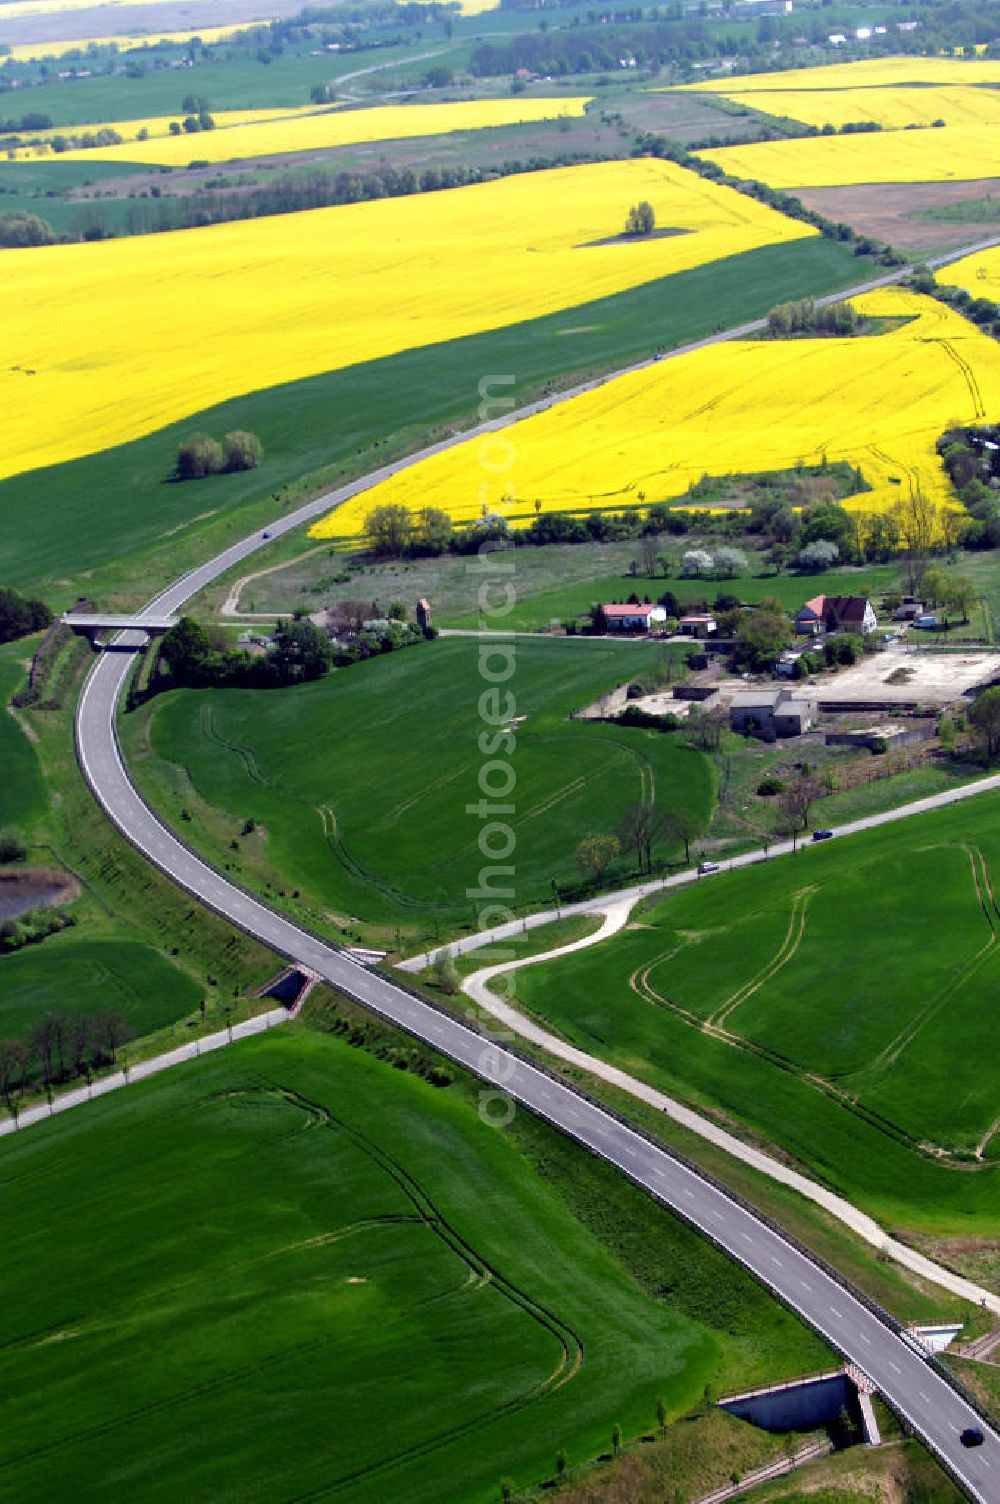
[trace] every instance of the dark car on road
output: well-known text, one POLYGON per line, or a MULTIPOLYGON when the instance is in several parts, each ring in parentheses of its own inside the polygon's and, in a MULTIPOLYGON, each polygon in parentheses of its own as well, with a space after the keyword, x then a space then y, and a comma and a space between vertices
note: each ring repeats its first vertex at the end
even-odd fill
POLYGON ((960 1440, 962 1445, 968 1448, 977 1447, 983 1445, 984 1441, 984 1432, 978 1427, 969 1427, 960 1432, 960 1440))
POLYGON ((814 842, 821 841, 833 838, 834 831, 827 829, 820 829, 813 832, 812 839, 814 842))

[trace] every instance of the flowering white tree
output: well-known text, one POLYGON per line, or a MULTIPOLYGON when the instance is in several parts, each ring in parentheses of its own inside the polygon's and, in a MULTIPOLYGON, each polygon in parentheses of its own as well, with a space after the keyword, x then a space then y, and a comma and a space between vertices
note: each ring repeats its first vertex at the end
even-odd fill
POLYGON ((715 571, 727 578, 731 578, 747 569, 748 565, 747 555, 741 550, 731 547, 720 547, 716 552, 714 558, 714 565, 715 571))
POLYGON ((800 568, 810 572, 820 572, 833 566, 839 559, 839 547, 834 541, 820 539, 806 545, 798 554, 797 561, 800 568))
POLYGON ((704 550, 694 549, 686 551, 683 555, 681 574, 686 575, 702 575, 710 573, 714 566, 713 556, 704 550))

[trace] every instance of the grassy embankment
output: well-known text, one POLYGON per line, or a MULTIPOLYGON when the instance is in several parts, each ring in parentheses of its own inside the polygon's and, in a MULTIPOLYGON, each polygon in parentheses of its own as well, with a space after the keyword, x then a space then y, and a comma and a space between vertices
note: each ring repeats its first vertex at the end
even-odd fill
MULTIPOLYGON (((409 947, 473 927, 472 899, 485 860, 477 844, 482 819, 466 809, 479 801, 481 675, 478 645, 469 639, 437 640, 292 689, 272 691, 174 691, 123 717, 131 764, 155 805, 218 862, 304 920, 353 937, 362 933, 397 949, 401 933, 409 947)), ((528 642, 518 643, 513 676, 503 686, 516 700, 516 749, 509 758, 517 779, 508 820, 516 836, 512 901, 519 910, 552 903, 552 880, 565 892, 580 882, 574 851, 583 835, 606 833, 644 795, 663 809, 685 806, 708 818, 713 795, 710 767, 702 754, 661 733, 569 719, 570 712, 655 665, 649 649, 642 644, 528 642)), ((624 853, 615 873, 623 880, 634 864, 624 853)))
POLYGON ((86 647, 74 639, 57 665, 49 686, 60 686, 61 709, 8 711, 8 697, 25 683, 25 668, 37 641, 33 639, 0 648, 0 828, 17 828, 28 847, 25 861, 9 869, 51 870, 71 875, 79 885, 79 895, 67 905, 76 925, 44 940, 0 957, 0 1038, 22 1036, 47 1010, 93 1015, 108 1009, 120 1009, 134 1038, 129 1054, 146 1054, 221 1023, 229 1009, 241 1010, 245 992, 274 974, 280 963, 259 945, 223 925, 165 881, 114 832, 79 777, 72 737, 72 716, 76 690, 91 659, 86 647))
POLYGON ((1 1365, 8 1369, 0 1476, 13 1495, 72 1492, 74 1499, 208 1500, 337 1495, 356 1504, 393 1497, 408 1504, 486 1504, 506 1473, 524 1488, 551 1477, 560 1448, 574 1468, 610 1448, 612 1426, 621 1424, 626 1439, 653 1431, 658 1396, 702 1440, 686 1471, 693 1491, 778 1452, 781 1441, 702 1411, 704 1385, 738 1385, 820 1369, 830 1362, 825 1346, 767 1298, 749 1278, 619 1176, 523 1113, 505 1133, 483 1126, 475 1111, 475 1085, 463 1077, 437 1088, 397 1065, 419 1053, 368 1021, 370 1054, 296 1025, 132 1088, 0 1145, 6 1180, 8 1300, 1 1365))
POLYGON ((773 1145, 906 1237, 995 1237, 1000 1218, 992 1000, 996 982, 998 917, 989 878, 1000 832, 991 802, 985 800, 734 874, 726 874, 673 895, 642 913, 644 926, 592 951, 520 973, 517 992, 523 1005, 579 1044, 773 1145))
POLYGON ((8 524, 0 541, 0 579, 17 586, 46 587, 54 605, 63 605, 84 589, 104 603, 138 604, 178 573, 297 502, 474 421, 483 372, 511 373, 518 403, 586 374, 607 370, 659 348, 666 349, 767 311, 776 299, 841 288, 865 273, 865 266, 837 243, 809 239, 734 257, 540 319, 278 387, 220 405, 131 444, 2 482, 0 500, 8 524), (170 482, 178 441, 195 428, 220 433, 239 427, 261 434, 266 460, 259 470, 178 485, 170 482))

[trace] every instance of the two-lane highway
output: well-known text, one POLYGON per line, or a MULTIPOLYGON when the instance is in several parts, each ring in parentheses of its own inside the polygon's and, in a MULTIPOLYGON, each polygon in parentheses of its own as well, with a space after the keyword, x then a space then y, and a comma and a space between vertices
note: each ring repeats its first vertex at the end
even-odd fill
POLYGON ((134 656, 122 651, 103 655, 90 674, 81 697, 77 720, 78 751, 86 778, 110 818, 134 846, 167 875, 202 902, 279 953, 308 968, 367 1007, 442 1052, 614 1165, 698 1228, 750 1270, 863 1371, 960 1480, 969 1497, 984 1504, 1000 1504, 1000 1438, 896 1331, 777 1231, 715 1185, 584 1096, 459 1021, 403 990, 382 974, 364 970, 331 945, 305 931, 235 885, 190 850, 158 820, 130 782, 115 734, 116 706, 134 656), (985 1445, 970 1452, 960 1444, 960 1432, 973 1424, 985 1430, 985 1445))
MULTIPOLYGON (((118 701, 144 633, 132 633, 98 659, 84 686, 77 713, 77 745, 81 766, 95 797, 124 836, 166 875, 200 901, 277 952, 310 969, 365 1006, 446 1054, 614 1165, 703 1232, 758 1277, 865 1374, 947 1465, 972 1500, 1000 1504, 1000 1438, 889 1322, 859 1300, 830 1273, 733 1197, 580 1093, 396 985, 389 977, 361 968, 332 945, 302 929, 236 885, 196 855, 162 824, 131 784, 114 730, 118 701), (962 1446, 959 1433, 968 1426, 982 1426, 985 1444, 971 1451, 962 1446)), ((430 454, 504 426, 574 394, 567 392, 448 439, 331 492, 237 543, 164 590, 145 610, 151 614, 173 613, 219 576, 247 559, 266 544, 430 454)), ((763 326, 756 322, 697 343, 713 343, 763 326)), ((877 280, 891 283, 898 273, 877 280)))

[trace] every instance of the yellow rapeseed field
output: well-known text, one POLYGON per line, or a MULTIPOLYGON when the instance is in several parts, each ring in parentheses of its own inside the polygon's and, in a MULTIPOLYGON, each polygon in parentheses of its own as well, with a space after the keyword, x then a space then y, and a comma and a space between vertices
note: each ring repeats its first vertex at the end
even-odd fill
POLYGON ((531 98, 526 97, 408 106, 387 106, 304 114, 240 128, 238 133, 215 131, 189 136, 169 136, 150 143, 130 142, 84 152, 64 153, 62 160, 135 161, 157 165, 186 166, 193 158, 219 164, 230 160, 335 147, 348 144, 446 133, 496 126, 504 126, 566 116, 583 116, 589 97, 531 98))
POLYGON ((222 26, 193 28, 179 31, 153 31, 139 36, 118 34, 93 37, 16 44, 11 47, 10 54, 17 62, 48 57, 61 57, 72 50, 85 50, 91 46, 104 47, 116 45, 121 53, 162 42, 183 43, 197 37, 207 44, 217 42, 233 35, 241 27, 232 23, 222 26))
POLYGON ((466 188, 131 239, 4 252, 0 258, 4 357, 0 371, 0 477, 96 451, 145 434, 226 398, 434 342, 444 341, 563 309, 758 246, 802 238, 816 231, 670 163, 640 158, 538 172, 466 188), (649 199, 660 225, 690 232, 632 242, 596 243, 619 232, 630 204, 649 199))
MULTIPOLYGON (((171 124, 183 120, 183 111, 173 115, 57 126, 43 130, 24 133, 26 138, 30 136, 31 145, 6 151, 6 157, 16 159, 60 159, 61 154, 53 152, 48 144, 55 136, 67 137, 109 129, 116 131, 127 142, 135 142, 141 129, 147 131, 150 140, 169 136, 171 124)), ((218 130, 276 120, 282 120, 316 113, 316 106, 311 104, 303 107, 280 107, 212 112, 218 130)), ((88 158, 98 148, 86 151, 88 158)))
POLYGON ((1000 89, 966 85, 949 86, 786 90, 778 86, 774 92, 756 90, 751 96, 726 92, 723 97, 775 116, 784 116, 818 128, 831 124, 838 127, 848 123, 875 122, 887 130, 931 126, 940 119, 947 125, 1000 125, 1000 89))
POLYGON ((953 500, 933 445, 948 423, 1000 418, 1000 347, 944 305, 899 289, 886 289, 855 299, 855 308, 872 316, 909 319, 891 332, 861 338, 730 342, 708 347, 625 376, 518 423, 484 441, 475 439, 417 465, 334 511, 313 528, 314 537, 356 538, 372 506, 393 503, 415 509, 432 504, 467 522, 487 507, 527 523, 536 510, 583 510, 668 501, 681 496, 698 477, 792 467, 799 461, 844 460, 859 466, 872 488, 853 503, 863 509, 885 509, 918 486, 937 503, 953 500))
POLYGON ((964 287, 973 297, 983 297, 1000 302, 1000 248, 994 248, 973 255, 948 265, 938 273, 938 280, 943 284, 964 287))
POLYGON ((704 80, 684 87, 689 90, 746 94, 760 91, 816 89, 823 90, 880 87, 904 84, 981 84, 1000 83, 1000 61, 980 59, 971 60, 943 57, 898 56, 876 59, 869 59, 817 67, 704 80))
POLYGON ((1000 144, 1000 133, 988 126, 952 126, 938 129, 868 133, 783 140, 698 152, 699 156, 715 162, 731 176, 758 179, 777 189, 820 187, 874 183, 900 183, 978 179, 996 175, 1000 144))

